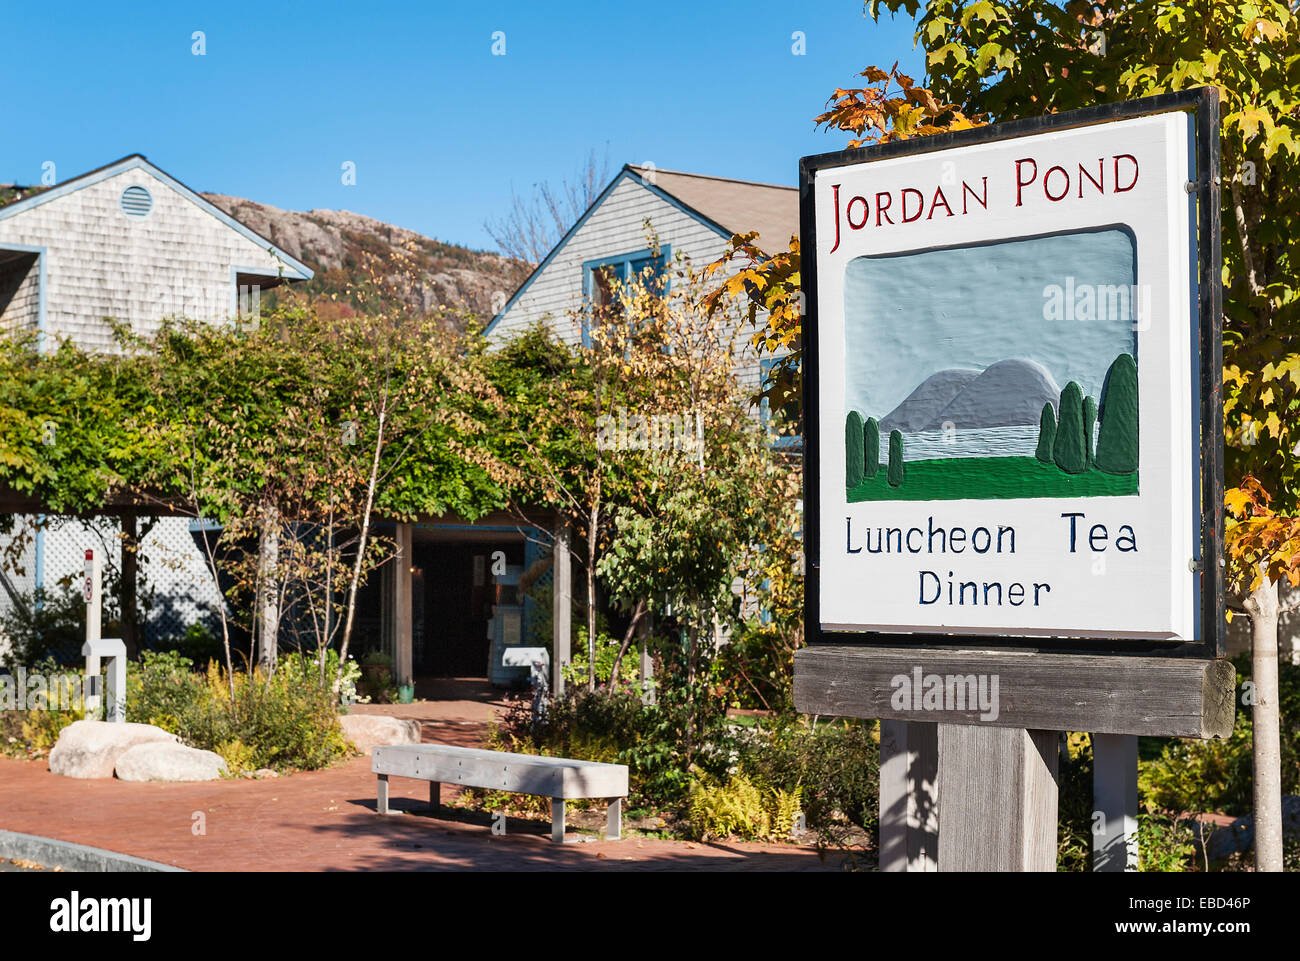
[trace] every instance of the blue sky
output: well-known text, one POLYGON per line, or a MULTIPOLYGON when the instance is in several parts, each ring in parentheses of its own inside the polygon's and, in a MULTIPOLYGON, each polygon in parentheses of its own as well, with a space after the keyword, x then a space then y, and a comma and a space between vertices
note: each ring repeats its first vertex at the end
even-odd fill
POLYGON ((794 183, 799 156, 842 147, 844 135, 814 131, 811 121, 835 86, 847 86, 866 64, 900 64, 920 78, 924 56, 913 48, 911 20, 867 21, 857 0, 821 0, 814 7, 769 1, 588 3, 273 3, 8 5, 0 35, 0 75, 6 91, 5 134, 0 143, 0 182, 37 183, 48 160, 61 181, 136 151, 193 188, 241 196, 291 209, 345 208, 460 244, 491 248, 482 221, 507 209, 511 190, 572 175, 591 148, 608 154, 613 171, 625 162, 778 183, 794 183), (356 163, 356 186, 341 184, 342 162, 356 163), (506 56, 492 56, 493 31, 504 31, 506 56), (193 31, 205 32, 206 55, 192 55, 193 31), (806 55, 792 55, 793 32, 805 33, 806 55))

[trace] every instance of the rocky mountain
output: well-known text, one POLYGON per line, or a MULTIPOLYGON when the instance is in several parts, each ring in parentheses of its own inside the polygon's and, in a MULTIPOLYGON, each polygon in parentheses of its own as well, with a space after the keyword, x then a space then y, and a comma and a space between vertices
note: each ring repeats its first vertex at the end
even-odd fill
POLYGON ((521 261, 440 241, 365 216, 342 210, 290 211, 240 198, 217 194, 204 194, 206 199, 311 267, 316 276, 306 284, 296 285, 326 311, 353 311, 375 298, 387 309, 400 308, 425 314, 447 311, 448 320, 460 326, 468 312, 487 322, 531 271, 531 266, 521 261))
POLYGON ((930 376, 911 392, 906 399, 880 422, 881 431, 886 432, 896 429, 905 432, 913 432, 926 429, 937 413, 949 404, 965 386, 982 374, 979 369, 950 368, 938 372, 930 376))
POLYGON ((897 408, 881 420, 881 432, 894 429, 903 431, 942 430, 948 423, 959 429, 974 429, 1038 424, 1044 403, 1058 403, 1060 391, 1051 374, 1043 365, 1029 359, 1009 359, 990 365, 981 372, 958 368, 942 370, 928 377, 897 408))

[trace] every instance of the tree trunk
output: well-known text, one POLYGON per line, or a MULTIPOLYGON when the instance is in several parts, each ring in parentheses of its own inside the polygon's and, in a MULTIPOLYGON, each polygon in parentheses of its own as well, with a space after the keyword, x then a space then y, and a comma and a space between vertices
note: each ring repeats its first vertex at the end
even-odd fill
POLYGON ((339 657, 339 675, 341 679, 347 658, 355 616, 357 597, 365 554, 369 541, 371 518, 379 477, 380 462, 384 447, 388 396, 385 391, 384 399, 379 411, 377 436, 368 480, 365 506, 361 517, 357 551, 353 564, 348 589, 348 596, 339 657))
POLYGON ((621 664, 635 634, 637 628, 645 612, 645 603, 641 598, 637 603, 612 667, 608 689, 611 694, 618 682, 621 664))
POLYGON ((259 571, 260 602, 258 607, 259 631, 258 664, 268 675, 275 670, 278 647, 279 596, 275 573, 278 561, 279 516, 274 507, 268 506, 263 509, 260 534, 259 571))
POLYGON ((138 527, 137 518, 133 515, 124 515, 122 520, 120 605, 121 635, 128 658, 134 660, 139 652, 139 641, 137 629, 138 527))
POLYGON ((1283 868, 1283 836, 1281 810, 1280 733, 1278 682, 1278 645, 1279 603, 1277 585, 1265 577, 1261 585, 1246 598, 1244 606, 1252 622, 1252 665, 1253 697, 1252 720, 1254 774, 1254 823, 1256 870, 1260 872, 1281 872, 1283 868))
POLYGON ((596 496, 589 515, 586 575, 587 597, 587 634, 589 675, 588 680, 588 691, 594 691, 596 687, 596 623, 595 590, 595 567, 597 543, 597 534, 600 511, 600 483, 598 478, 596 489, 596 496))

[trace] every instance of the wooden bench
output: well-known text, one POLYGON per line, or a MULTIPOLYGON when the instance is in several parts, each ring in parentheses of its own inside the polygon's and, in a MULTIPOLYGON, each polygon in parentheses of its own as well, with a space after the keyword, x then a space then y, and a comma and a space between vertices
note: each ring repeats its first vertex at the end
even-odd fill
POLYGON ((430 781, 430 808, 437 813, 440 787, 443 782, 460 786, 544 796, 552 798, 552 841, 563 843, 565 833, 565 801, 575 799, 608 799, 606 837, 614 841, 621 837, 621 802, 628 793, 628 768, 623 765, 432 744, 377 746, 372 749, 372 770, 377 776, 377 807, 380 814, 389 814, 388 777, 397 776, 430 781))

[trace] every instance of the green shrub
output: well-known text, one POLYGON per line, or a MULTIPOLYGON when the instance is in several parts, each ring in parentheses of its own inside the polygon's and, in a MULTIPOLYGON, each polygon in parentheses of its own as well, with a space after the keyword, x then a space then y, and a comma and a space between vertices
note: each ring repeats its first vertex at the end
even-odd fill
POLYGON ((1138 813, 1138 851, 1139 870, 1145 872, 1184 872, 1195 867, 1194 857, 1196 849, 1194 829, 1190 820, 1157 813, 1138 813))
MULTIPOLYGON (((588 664, 589 658, 586 627, 578 629, 572 646, 571 659, 563 668, 566 683, 575 688, 586 688, 589 672, 588 664)), ((608 685, 621 642, 607 634, 598 631, 596 649, 596 681, 598 686, 608 685)), ((619 683, 624 690, 639 691, 639 664, 640 648, 635 644, 631 644, 619 666, 619 683)))
POLYGON ((803 720, 778 719, 738 735, 734 751, 740 771, 760 786, 792 794, 799 789, 808 828, 827 827, 838 815, 870 831, 877 824, 879 801, 879 744, 874 735, 875 723, 844 720, 821 723, 810 729, 803 720))
POLYGON ((224 662, 225 655, 223 641, 206 622, 199 621, 189 625, 181 635, 151 644, 152 649, 160 651, 173 651, 190 660, 195 664, 205 664, 212 660, 224 662))
POLYGON ((784 800, 798 796, 807 827, 817 828, 842 818, 871 830, 877 821, 879 744, 874 737, 874 722, 838 721, 818 724, 813 730, 803 721, 789 718, 766 721, 753 727, 725 729, 723 714, 701 716, 692 738, 691 761, 686 760, 688 713, 667 687, 656 704, 644 705, 634 693, 577 690, 552 702, 545 724, 533 726, 525 698, 515 699, 513 708, 489 736, 489 746, 503 750, 625 764, 629 767, 631 808, 677 809, 689 815, 691 800, 704 788, 723 789, 739 774, 764 796, 784 800))
POLYGON ((337 720, 335 682, 336 654, 327 661, 323 680, 319 663, 304 654, 283 654, 272 677, 266 677, 259 669, 250 674, 239 670, 233 675, 234 701, 230 699, 232 679, 217 662, 210 662, 205 673, 196 673, 190 660, 174 652, 144 652, 141 663, 128 670, 127 720, 153 724, 178 735, 187 745, 220 753, 234 769, 318 769, 351 752, 337 720))
POLYGON ((721 774, 727 767, 726 751, 719 744, 720 727, 712 714, 697 715, 698 723, 692 734, 693 760, 687 761, 688 714, 671 689, 661 691, 658 703, 645 705, 635 691, 599 689, 593 692, 571 686, 565 696, 552 700, 544 724, 533 725, 526 697, 517 698, 501 724, 489 734, 489 746, 528 753, 624 764, 629 768, 630 807, 663 809, 683 804, 693 780, 689 769, 693 763, 704 774, 721 774))
MULTIPOLYGON (((1139 764, 1139 787, 1144 804, 1160 810, 1177 813, 1219 812, 1239 816, 1249 812, 1252 806, 1252 774, 1253 768, 1251 707, 1242 705, 1239 697, 1234 728, 1228 738, 1215 740, 1171 739, 1164 744, 1158 757, 1139 764)), ((1279 664, 1279 706, 1284 722, 1281 727, 1281 768, 1283 793, 1300 793, 1300 726, 1292 722, 1300 715, 1300 667, 1284 661, 1279 664)), ((1237 689, 1240 693, 1249 679, 1250 656, 1242 655, 1233 659, 1237 672, 1237 689)))
POLYGON ((358 700, 384 704, 396 703, 398 696, 398 689, 393 676, 393 659, 386 652, 376 650, 366 653, 360 660, 360 679, 357 683, 358 700))

